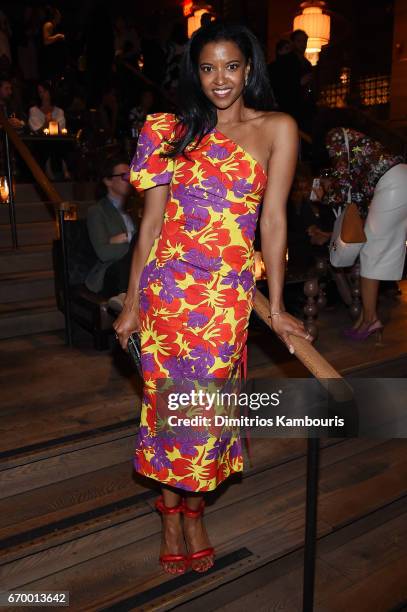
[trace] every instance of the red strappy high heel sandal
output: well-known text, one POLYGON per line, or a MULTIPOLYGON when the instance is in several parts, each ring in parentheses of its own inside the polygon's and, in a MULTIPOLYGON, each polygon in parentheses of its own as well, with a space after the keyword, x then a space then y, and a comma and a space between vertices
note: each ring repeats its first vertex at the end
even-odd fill
MULTIPOLYGON (((192 518, 198 518, 203 515, 204 511, 205 503, 204 499, 201 500, 201 503, 197 510, 193 510, 188 507, 185 499, 183 499, 183 513, 185 517, 192 518)), ((194 553, 188 553, 188 564, 191 565, 192 560, 200 559, 204 557, 215 556, 215 549, 212 547, 208 547, 208 548, 200 550, 194 553)), ((195 568, 191 568, 201 573, 211 568, 208 568, 204 570, 199 570, 195 568)))
MULTIPOLYGON (((180 574, 185 572, 188 567, 188 556, 183 554, 173 554, 169 553, 169 554, 160 555, 159 560, 165 572, 171 574, 176 573, 180 574), (180 563, 179 568, 176 572, 168 572, 165 568, 165 564, 171 562, 180 563)), ((155 507, 160 513, 165 514, 173 514, 185 511, 184 510, 183 501, 182 499, 179 504, 173 507, 169 507, 164 504, 163 496, 160 496, 155 502, 155 507)))

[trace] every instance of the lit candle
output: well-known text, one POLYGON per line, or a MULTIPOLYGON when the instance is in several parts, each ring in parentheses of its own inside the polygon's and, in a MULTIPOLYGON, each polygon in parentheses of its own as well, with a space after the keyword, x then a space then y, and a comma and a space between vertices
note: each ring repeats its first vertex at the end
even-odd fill
POLYGON ((8 183, 6 177, 0 177, 0 199, 2 203, 7 204, 9 199, 9 190, 8 183))
POLYGON ((50 135, 58 135, 59 130, 59 126, 57 121, 50 121, 49 124, 49 131, 50 135))
POLYGON ((43 132, 45 135, 49 135, 49 129, 47 128, 46 127, 43 131, 43 132))
POLYGON ((68 133, 66 128, 63 128, 62 127, 61 132, 63 135, 67 135, 67 133, 68 133))

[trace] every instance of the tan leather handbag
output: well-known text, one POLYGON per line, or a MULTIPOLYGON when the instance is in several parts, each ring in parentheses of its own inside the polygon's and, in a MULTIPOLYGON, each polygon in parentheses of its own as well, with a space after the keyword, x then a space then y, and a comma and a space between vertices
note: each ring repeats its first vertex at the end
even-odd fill
POLYGON ((345 209, 341 229, 341 239, 346 243, 362 243, 366 242, 366 237, 364 229, 364 223, 359 213, 358 207, 353 201, 347 204, 345 209))

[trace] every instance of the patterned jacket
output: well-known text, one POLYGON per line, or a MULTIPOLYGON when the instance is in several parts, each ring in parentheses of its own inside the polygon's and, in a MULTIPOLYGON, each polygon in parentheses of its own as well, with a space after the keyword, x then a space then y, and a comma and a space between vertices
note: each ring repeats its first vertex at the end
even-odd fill
POLYGON ((348 199, 348 192, 351 187, 351 200, 357 204, 361 217, 366 217, 375 188, 380 178, 391 168, 400 163, 404 163, 404 157, 390 153, 381 143, 354 129, 337 127, 329 131, 326 140, 326 145, 333 169, 331 185, 326 197, 329 204, 337 206, 344 204, 348 199), (349 150, 349 157, 344 132, 344 128, 348 134, 349 150))

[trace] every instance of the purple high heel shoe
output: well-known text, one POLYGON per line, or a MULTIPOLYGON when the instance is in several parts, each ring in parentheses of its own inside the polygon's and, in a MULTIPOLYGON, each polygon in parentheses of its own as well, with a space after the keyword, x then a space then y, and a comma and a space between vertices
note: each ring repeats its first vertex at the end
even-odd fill
POLYGON ((378 318, 368 326, 363 329, 348 329, 343 332, 349 338, 353 340, 360 341, 366 340, 370 335, 375 334, 377 338, 377 342, 381 342, 382 340, 384 326, 378 318))

